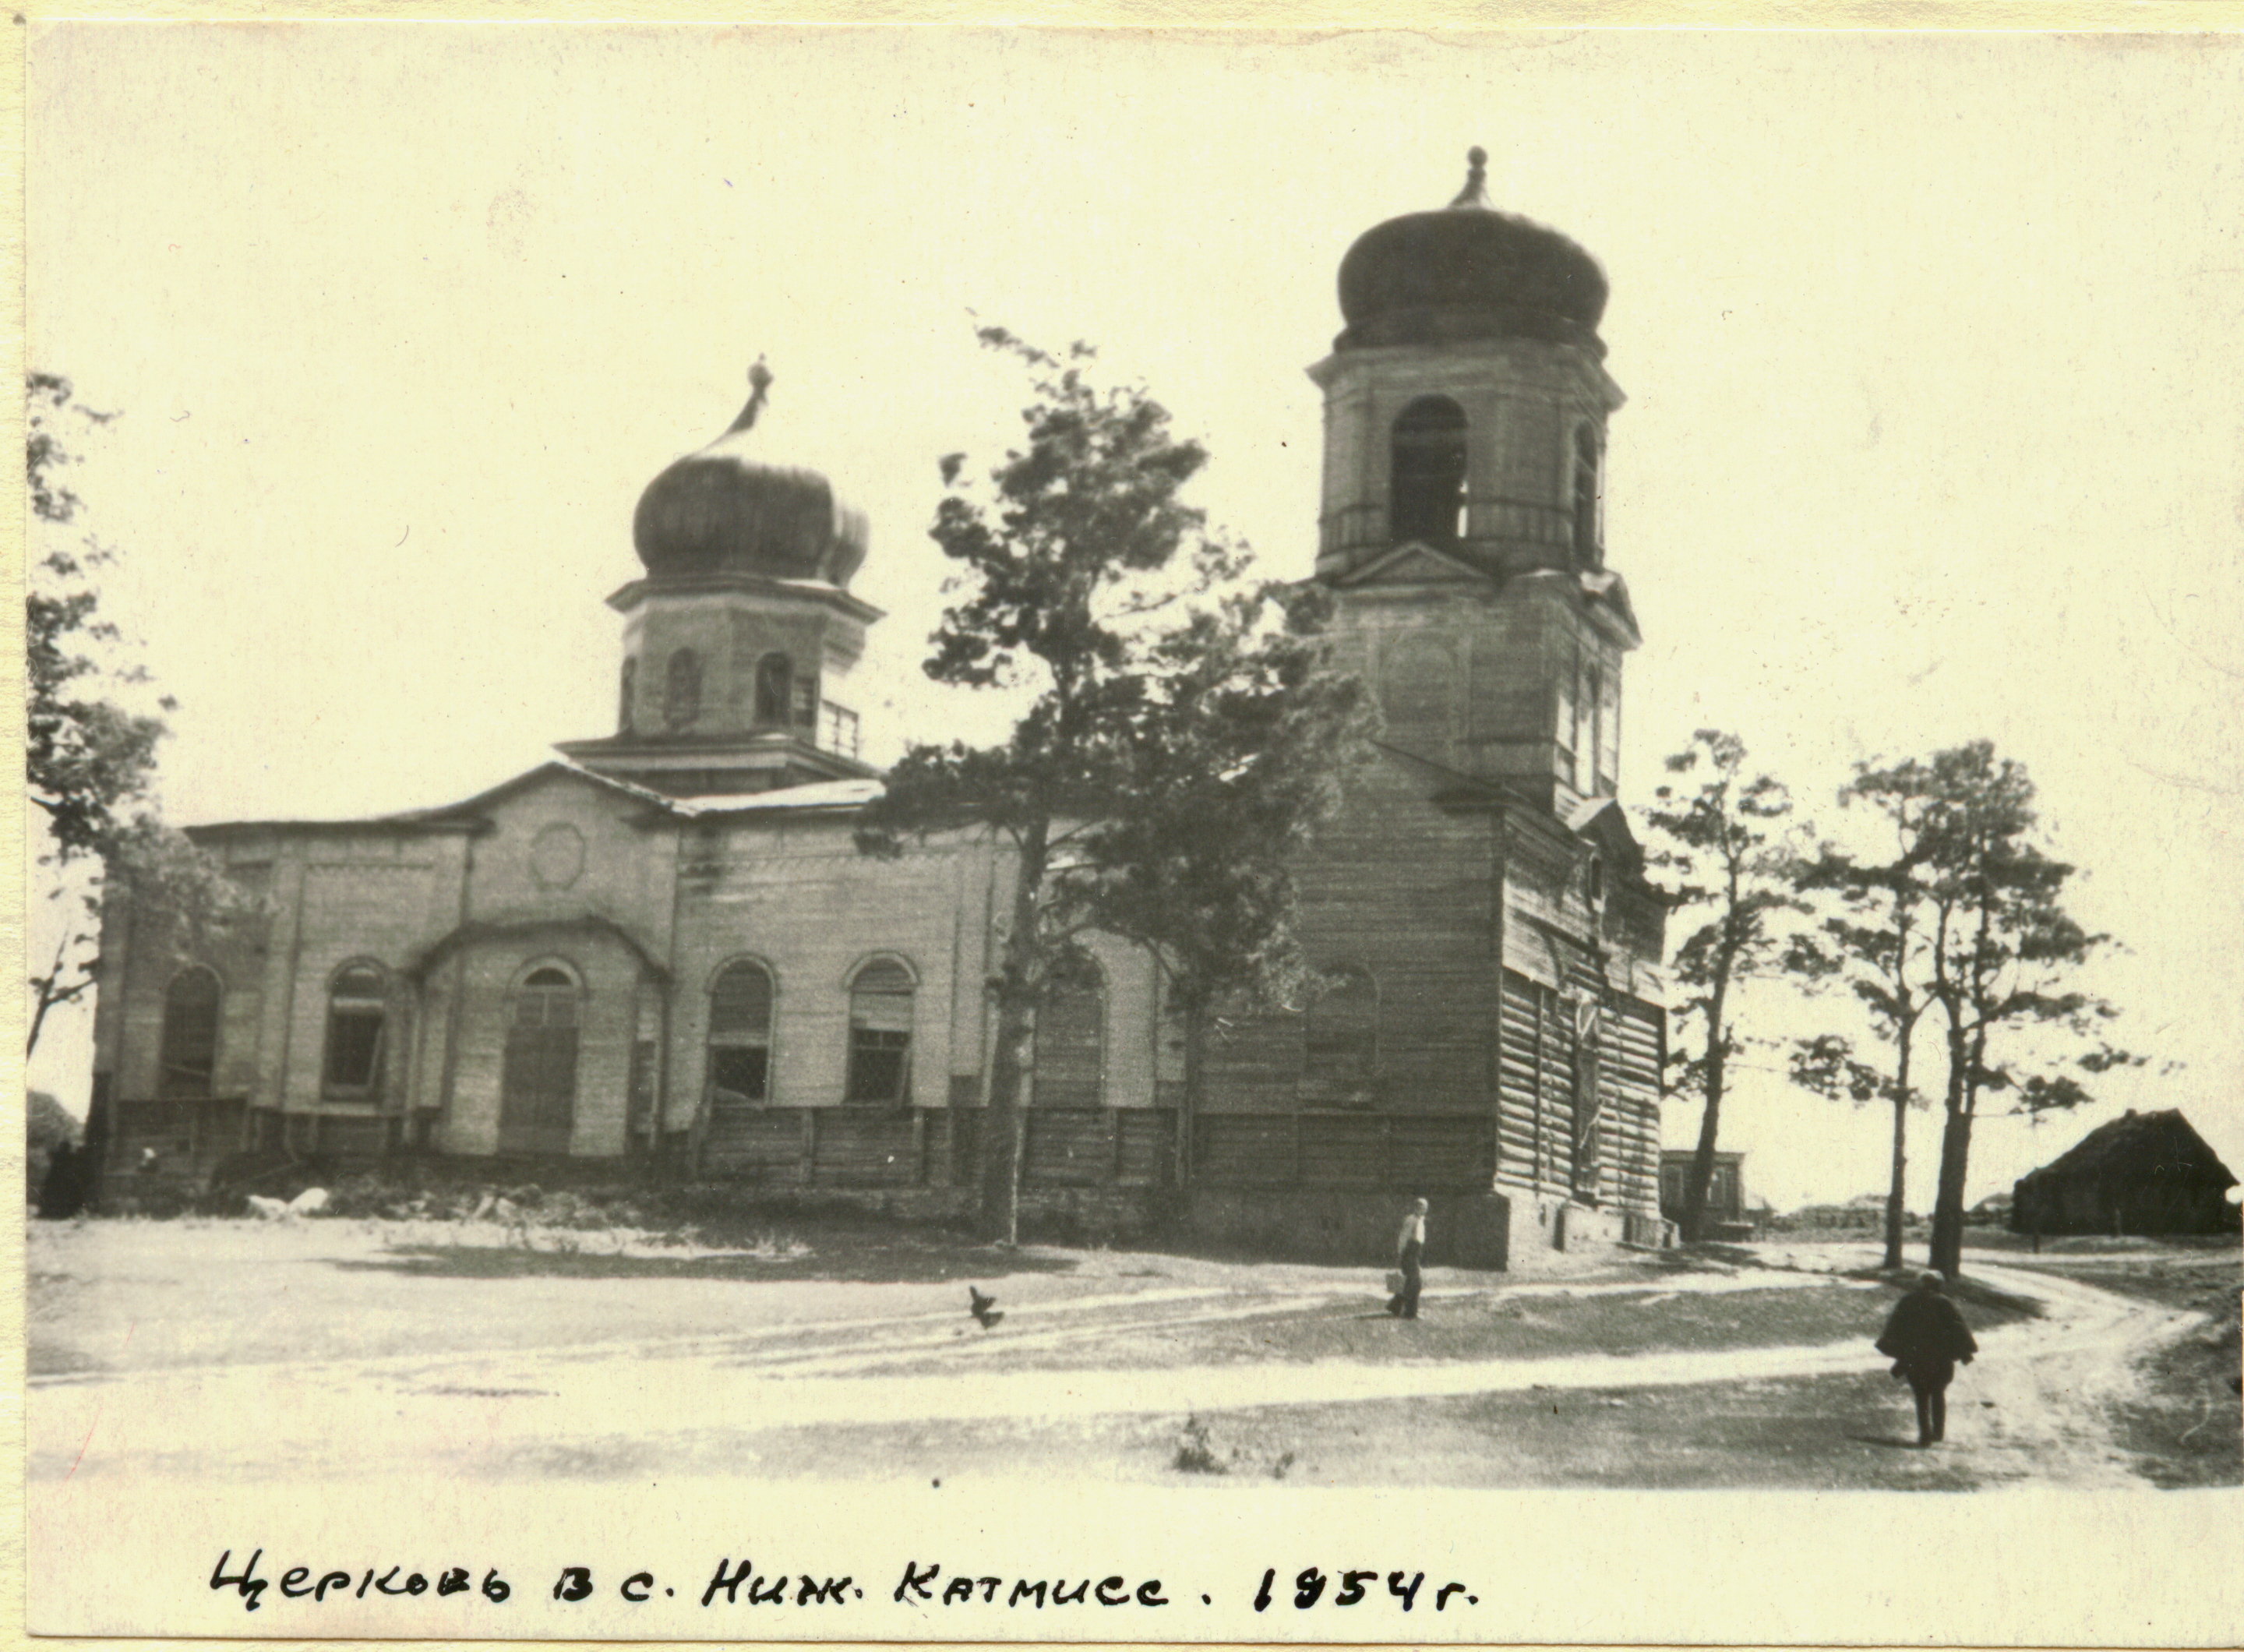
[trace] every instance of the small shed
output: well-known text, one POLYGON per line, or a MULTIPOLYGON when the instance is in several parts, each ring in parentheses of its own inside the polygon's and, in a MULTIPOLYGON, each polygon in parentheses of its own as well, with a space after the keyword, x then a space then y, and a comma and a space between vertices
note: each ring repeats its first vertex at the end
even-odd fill
POLYGON ((2133 1110, 2097 1128, 2063 1155, 2020 1179, 2014 1187, 2011 1222, 2014 1231, 2046 1235, 2103 1234, 2141 1236, 2213 1233, 2234 1229, 2239 1218, 2225 1195, 2238 1181, 2177 1109, 2138 1114, 2133 1110))
MULTIPOLYGON (((1758 1216, 1747 1195, 1742 1177, 1742 1151, 1717 1151, 1705 1210, 1712 1237, 1749 1237, 1758 1216)), ((1664 1149, 1661 1155, 1660 1202, 1662 1217, 1680 1223, 1695 1148, 1664 1149)))

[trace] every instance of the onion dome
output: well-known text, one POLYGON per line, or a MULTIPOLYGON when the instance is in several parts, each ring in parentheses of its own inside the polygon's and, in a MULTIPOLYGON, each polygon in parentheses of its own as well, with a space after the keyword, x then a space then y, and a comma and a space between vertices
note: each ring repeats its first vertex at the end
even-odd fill
POLYGON ((1339 272, 1339 297, 1347 327, 1335 342, 1336 349, 1516 337, 1580 345, 1602 357, 1604 347, 1596 332, 1609 293, 1605 278, 1592 255, 1563 234, 1490 207, 1485 194, 1485 151, 1470 149, 1467 184, 1448 208, 1403 215, 1380 224, 1360 237, 1344 256, 1339 272))
POLYGON ((649 574, 657 578, 737 573, 774 579, 821 580, 843 589, 864 560, 868 542, 867 518, 837 498, 826 477, 815 471, 759 463, 747 451, 752 431, 764 406, 773 376, 760 359, 749 375, 753 395, 730 428, 712 444, 671 464, 649 484, 639 501, 633 521, 634 548, 649 574))

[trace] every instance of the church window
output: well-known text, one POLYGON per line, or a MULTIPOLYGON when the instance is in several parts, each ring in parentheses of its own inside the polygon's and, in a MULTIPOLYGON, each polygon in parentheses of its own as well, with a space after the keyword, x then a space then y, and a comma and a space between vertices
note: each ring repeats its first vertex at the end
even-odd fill
POLYGON ((1396 541, 1416 539, 1441 545, 1456 541, 1463 532, 1467 477, 1466 416, 1457 404, 1445 397, 1428 396, 1412 402, 1397 418, 1392 429, 1390 455, 1390 530, 1396 541))
POLYGON ((1601 497, 1599 455, 1595 430, 1585 423, 1575 430, 1572 475, 1573 545, 1578 559, 1595 566, 1601 559, 1600 516, 1601 497))
POLYGON ((182 972, 170 982, 166 996, 157 1093, 159 1099, 203 1099, 213 1094, 223 988, 214 971, 199 966, 182 972))
POLYGON ((1375 985, 1369 972, 1351 965, 1332 972, 1323 991, 1308 1006, 1304 1032, 1304 1080, 1311 1100, 1335 1100, 1344 1105, 1369 1105, 1376 1059, 1378 1008, 1375 985))
POLYGON ((761 1103, 770 1100, 771 1056, 774 985, 769 971, 754 960, 740 960, 725 966, 712 985, 708 1034, 707 1073, 712 1105, 720 1107, 761 1103))
POLYGON ((633 722, 633 704, 637 683, 638 662, 636 657, 627 657, 622 663, 620 677, 618 728, 619 732, 625 734, 632 732, 633 722))
POLYGON ((818 685, 815 677, 808 674, 795 676, 793 685, 792 705, 792 720, 794 726, 808 729, 815 728, 817 721, 818 699, 818 685))
POLYGON ((916 980, 905 965, 893 958, 876 958, 862 966, 851 979, 846 1100, 850 1103, 901 1105, 909 1100, 916 980))
POLYGON ((702 687, 702 670, 700 657, 693 650, 680 648, 671 654, 668 661, 663 716, 666 727, 673 730, 685 729, 700 718, 702 687))
POLYGON ((1032 1106, 1094 1107, 1103 1103, 1105 995, 1103 977, 1095 963, 1085 962, 1048 985, 1038 1011, 1033 1057, 1032 1106))
POLYGON ((567 1152, 570 1144, 577 1082, 582 992, 575 975, 558 964, 544 963, 521 976, 510 997, 502 1072, 498 1145, 501 1152, 567 1152))
POLYGON ((381 1090, 383 1077, 388 1030, 389 985, 387 975, 378 965, 355 962, 338 972, 330 983, 323 1068, 323 1091, 330 1096, 365 1097, 381 1090))
POLYGON ((788 722, 793 680, 792 663, 788 656, 781 652, 765 654, 756 667, 754 721, 759 726, 785 726, 788 722))
POLYGON ((1587 902, 1593 909, 1601 907, 1605 897, 1605 868, 1601 856, 1592 855, 1588 861, 1585 877, 1585 893, 1587 902))
POLYGON ((819 742, 821 748, 854 759, 860 755, 860 729, 857 712, 825 701, 821 708, 821 727, 819 742))

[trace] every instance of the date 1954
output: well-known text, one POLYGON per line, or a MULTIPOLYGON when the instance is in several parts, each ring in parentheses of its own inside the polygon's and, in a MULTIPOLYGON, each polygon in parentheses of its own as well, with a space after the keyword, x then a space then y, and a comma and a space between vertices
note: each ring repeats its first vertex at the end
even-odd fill
MULTIPOLYGON (((1331 1577, 1315 1566, 1302 1569, 1293 1581, 1291 1597, 1294 1608, 1305 1611, 1324 1602, 1335 1607, 1353 1607, 1371 1599, 1382 1574, 1375 1569, 1344 1570, 1331 1577), (1327 1588, 1334 1581, 1340 1585, 1327 1599, 1327 1588)), ((1425 1573, 1395 1570, 1385 1573, 1384 1594, 1400 1601, 1402 1611, 1411 1611, 1425 1582, 1425 1573)), ((1266 1611, 1287 1592, 1278 1587, 1276 1568, 1266 1568, 1253 1602, 1256 1613, 1266 1611)), ((1432 1592, 1431 1600, 1436 1611, 1446 1611, 1454 1596, 1463 1595, 1466 1605, 1477 1605, 1477 1598, 1463 1583, 1449 1581, 1432 1592)))

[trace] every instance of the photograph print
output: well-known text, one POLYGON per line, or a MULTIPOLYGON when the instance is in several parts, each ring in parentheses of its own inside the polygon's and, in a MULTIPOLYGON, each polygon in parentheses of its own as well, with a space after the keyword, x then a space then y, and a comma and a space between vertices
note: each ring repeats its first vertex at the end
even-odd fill
POLYGON ((84 22, 31 25, 27 51, 26 1597, 35 1634, 308 1638, 2222 1643, 2241 1620, 2244 868, 2225 809, 2244 786, 2244 49, 2234 37, 1583 31, 1426 35, 84 22))

